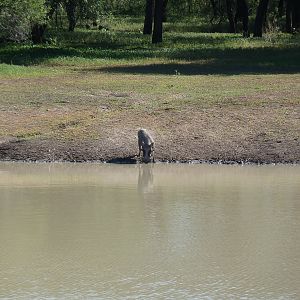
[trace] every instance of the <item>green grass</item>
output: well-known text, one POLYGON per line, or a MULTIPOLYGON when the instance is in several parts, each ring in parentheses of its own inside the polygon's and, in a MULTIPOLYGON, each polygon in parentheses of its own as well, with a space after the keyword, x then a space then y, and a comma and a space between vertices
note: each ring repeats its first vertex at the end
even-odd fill
POLYGON ((188 27, 186 23, 165 24, 164 42, 159 45, 151 45, 151 37, 142 35, 142 23, 130 18, 113 20, 109 26, 110 30, 93 30, 77 29, 73 32, 50 30, 51 43, 46 45, 24 45, 20 44, 0 45, 0 75, 21 76, 25 74, 53 73, 57 69, 74 67, 78 68, 100 66, 112 67, 111 71, 124 72, 171 74, 176 70, 175 64, 181 66, 180 74, 209 74, 278 73, 294 73, 300 71, 300 35, 291 35, 276 33, 261 39, 250 38, 244 40, 240 34, 212 33, 194 32, 201 28, 188 27), (141 67, 126 69, 121 66, 128 66, 137 65, 141 67), (155 68, 151 68, 148 64, 155 64, 155 68), (191 63, 187 67, 186 62, 191 63), (122 67, 114 69, 115 66, 122 67))
POLYGON ((273 117, 281 119, 269 130, 276 130, 276 126, 281 122, 285 123, 285 111, 293 114, 300 101, 300 37, 296 35, 278 34, 260 39, 242 39, 240 34, 210 33, 197 32, 201 28, 188 27, 185 23, 167 24, 163 44, 153 46, 149 36, 143 36, 140 31, 142 27, 140 20, 124 19, 110 23, 108 31, 78 29, 73 33, 51 31, 52 44, 42 45, 18 44, 0 45, 0 129, 0 136, 11 136, 24 139, 33 139, 47 137, 73 139, 87 137, 92 138, 100 136, 103 129, 107 129, 107 124, 122 117, 127 123, 131 121, 132 117, 144 119, 145 115, 155 116, 158 123, 166 119, 176 126, 177 117, 172 115, 184 111, 184 115, 192 119, 195 110, 217 109, 216 117, 231 119, 229 112, 239 109, 253 114, 254 110, 268 108, 273 117))
POLYGON ((30 67, 22 65, 18 65, 1 63, 0 66, 0 76, 7 77, 25 77, 23 76, 29 77, 48 76, 52 76, 63 73, 61 72, 63 71, 56 68, 47 68, 39 66, 30 66, 30 67))

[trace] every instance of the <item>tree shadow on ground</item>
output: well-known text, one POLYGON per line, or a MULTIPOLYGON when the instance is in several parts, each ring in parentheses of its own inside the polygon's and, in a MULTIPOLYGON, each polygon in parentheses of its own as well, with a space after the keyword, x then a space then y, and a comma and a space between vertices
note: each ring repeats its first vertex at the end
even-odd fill
POLYGON ((295 74, 300 72, 300 68, 271 67, 265 66, 226 66, 215 64, 204 65, 200 63, 164 63, 162 64, 134 65, 130 66, 119 66, 105 67, 97 69, 88 69, 88 71, 93 71, 97 70, 101 72, 118 73, 130 74, 167 75, 229 75, 252 74, 295 74))
MULTIPOLYGON (((278 73, 294 74, 300 72, 300 52, 294 48, 288 49, 272 49, 259 48, 255 49, 247 49, 243 50, 237 49, 225 49, 227 50, 213 49, 187 50, 175 51, 166 58, 177 61, 175 62, 159 63, 139 65, 139 64, 134 65, 112 66, 99 68, 98 71, 102 72, 117 73, 144 74, 179 75, 195 75, 218 74, 222 75, 247 74, 280 74, 278 73)), ((94 71, 98 69, 90 69, 90 71, 94 71)))
MULTIPOLYGON (((91 60, 100 59, 104 61, 115 60, 114 64, 119 60, 126 61, 128 65, 101 67, 99 71, 123 73, 150 74, 179 74, 186 75, 209 74, 235 74, 252 73, 265 74, 288 73, 292 74, 300 72, 300 45, 293 43, 283 47, 272 46, 264 47, 260 46, 249 48, 231 48, 224 45, 229 40, 239 39, 236 35, 228 36, 216 36, 208 35, 185 36, 181 34, 167 37, 171 43, 160 46, 149 45, 146 39, 138 39, 139 33, 132 33, 125 39, 116 41, 108 40, 95 39, 86 44, 71 44, 67 46, 40 46, 36 47, 24 46, 8 46, 0 47, 0 63, 29 66, 42 64, 49 61, 52 65, 53 60, 60 59, 64 60, 69 59, 74 60, 75 66, 78 59, 86 59, 91 60), (167 62, 157 64, 131 65, 137 60, 144 60, 151 59, 167 62), (130 40, 132 36, 136 38, 135 43, 130 40), (177 61, 171 63, 168 61, 177 61)), ((80 33, 83 37, 87 35, 80 33)), ((92 71, 97 70, 93 67, 92 71)))
POLYGON ((149 44, 147 37, 143 36, 139 33, 122 33, 122 37, 117 38, 112 40, 103 36, 92 33, 82 32, 77 32, 72 35, 68 32, 63 35, 64 44, 59 46, 49 45, 40 45, 36 46, 8 44, 9 45, 0 45, 0 63, 2 63, 27 66, 41 64, 50 59, 65 58, 107 59, 113 59, 132 60, 150 58, 185 59, 185 60, 196 59, 204 59, 211 56, 220 55, 226 50, 231 49, 219 49, 224 42, 237 39, 237 36, 222 36, 214 37, 209 35, 193 36, 186 37, 182 34, 178 34, 167 36, 168 43, 164 44, 163 47, 149 44))

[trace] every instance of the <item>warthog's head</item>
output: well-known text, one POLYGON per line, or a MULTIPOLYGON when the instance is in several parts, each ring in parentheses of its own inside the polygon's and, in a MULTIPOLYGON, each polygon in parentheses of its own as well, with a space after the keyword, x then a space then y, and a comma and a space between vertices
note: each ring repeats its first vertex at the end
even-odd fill
POLYGON ((143 153, 143 162, 145 163, 149 163, 153 157, 153 144, 147 145, 148 144, 144 144, 143 147, 142 151, 143 153))

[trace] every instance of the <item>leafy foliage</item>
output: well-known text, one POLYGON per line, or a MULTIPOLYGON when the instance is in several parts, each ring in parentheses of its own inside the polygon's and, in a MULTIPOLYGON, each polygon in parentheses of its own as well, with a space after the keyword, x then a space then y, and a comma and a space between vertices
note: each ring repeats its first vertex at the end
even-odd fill
POLYGON ((20 42, 28 39, 31 29, 31 27, 34 23, 43 22, 46 14, 45 1, 43 0, 2 0, 0 6, 0 40, 5 41, 6 40, 20 42))

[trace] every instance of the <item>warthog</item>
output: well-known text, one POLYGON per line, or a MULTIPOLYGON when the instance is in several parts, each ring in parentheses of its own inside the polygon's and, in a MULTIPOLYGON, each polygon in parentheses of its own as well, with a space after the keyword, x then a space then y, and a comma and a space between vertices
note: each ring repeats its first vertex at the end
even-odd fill
POLYGON ((152 160, 154 163, 154 141, 150 134, 144 129, 140 129, 138 132, 138 142, 139 152, 138 156, 140 157, 142 151, 143 153, 143 162, 148 163, 152 160))

